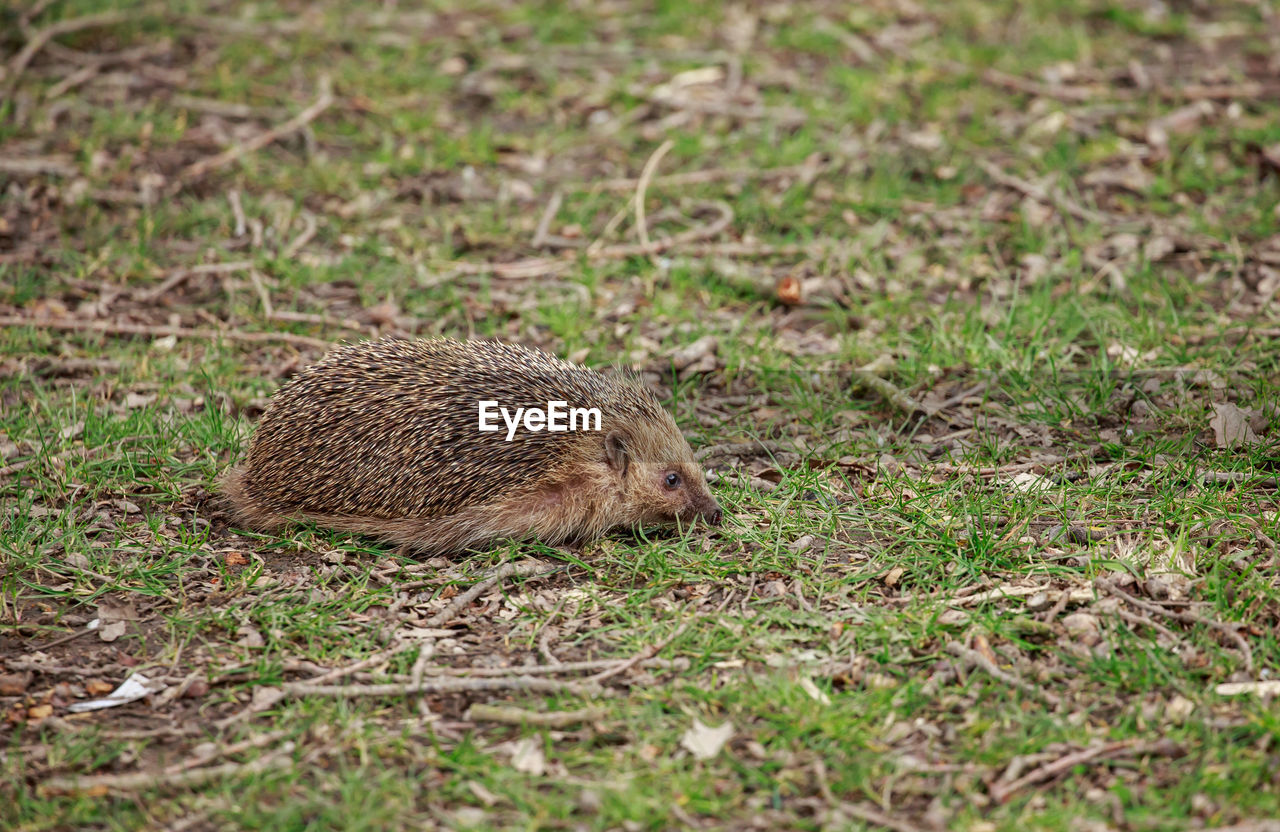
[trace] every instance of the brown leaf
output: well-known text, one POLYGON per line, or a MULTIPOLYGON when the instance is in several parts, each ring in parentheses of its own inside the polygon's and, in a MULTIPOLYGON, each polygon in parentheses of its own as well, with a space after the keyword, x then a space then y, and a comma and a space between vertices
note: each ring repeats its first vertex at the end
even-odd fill
POLYGON ((246 565, 250 562, 244 555, 237 551, 230 551, 226 553, 224 559, 227 566, 242 566, 246 565))
POLYGON ((139 620, 140 616, 132 601, 119 601, 108 598, 102 598, 98 605, 98 617, 104 624, 110 622, 139 620))
POLYGON ((11 696, 23 695, 33 678, 33 674, 29 671, 26 672, 0 675, 0 695, 11 696))
POLYGON ((1213 405, 1216 414, 1211 418, 1210 423, 1215 435, 1217 447, 1229 449, 1242 445, 1256 445, 1262 442, 1249 424, 1258 411, 1244 410, 1231 403, 1217 403, 1213 405))
POLYGON ((103 696, 110 693, 115 689, 114 685, 106 681, 99 679, 92 679, 85 683, 85 690, 87 694, 94 696, 103 696))
POLYGON ((803 302, 803 297, 801 282, 793 275, 788 275, 781 278, 776 285, 776 294, 780 302, 789 305, 797 305, 803 302))

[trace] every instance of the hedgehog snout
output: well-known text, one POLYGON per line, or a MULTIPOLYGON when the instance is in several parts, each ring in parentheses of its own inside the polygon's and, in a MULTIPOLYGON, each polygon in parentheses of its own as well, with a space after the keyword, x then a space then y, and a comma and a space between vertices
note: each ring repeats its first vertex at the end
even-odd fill
POLYGON ((711 526, 720 526, 723 518, 723 511, 715 499, 708 494, 697 501, 694 506, 694 511, 697 518, 702 520, 711 526))

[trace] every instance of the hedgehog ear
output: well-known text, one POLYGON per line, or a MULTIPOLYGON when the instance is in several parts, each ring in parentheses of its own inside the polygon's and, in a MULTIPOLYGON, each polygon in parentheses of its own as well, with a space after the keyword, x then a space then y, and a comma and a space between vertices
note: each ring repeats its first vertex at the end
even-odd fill
POLYGON ((629 453, 627 447, 628 438, 624 432, 615 431, 608 434, 605 439, 605 457, 609 466, 621 476, 625 476, 627 472, 629 463, 629 453))

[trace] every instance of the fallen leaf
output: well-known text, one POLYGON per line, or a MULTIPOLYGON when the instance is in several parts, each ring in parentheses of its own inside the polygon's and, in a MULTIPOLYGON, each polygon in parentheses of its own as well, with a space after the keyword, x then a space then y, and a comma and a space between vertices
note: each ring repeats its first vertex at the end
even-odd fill
POLYGON ((231 551, 226 553, 224 559, 227 566, 241 566, 246 565, 250 562, 244 555, 237 551, 231 551))
POLYGON ((512 766, 518 771, 535 776, 542 776, 546 770, 546 762, 539 737, 527 737, 510 744, 511 760, 512 766))
POLYGON ((100 640, 104 642, 113 642, 125 634, 128 625, 126 621, 115 621, 102 624, 98 629, 100 640))
POLYGON ((85 689, 88 694, 95 696, 101 696, 110 693, 113 689, 113 685, 105 680, 97 679, 92 679, 85 683, 85 689))
POLYGON ((694 718, 692 727, 683 734, 681 741, 681 746, 690 752, 696 759, 703 760, 709 759, 719 754, 723 747, 734 734, 734 729, 731 722, 727 722, 715 727, 709 727, 694 718))
POLYGON ((1220 448, 1230 449, 1242 445, 1256 445, 1261 441, 1250 425, 1250 421, 1255 415, 1253 411, 1246 411, 1230 403, 1217 403, 1213 405, 1216 414, 1210 419, 1210 425, 1214 432, 1216 444, 1220 448))
POLYGON ((18 696, 23 694, 33 679, 33 674, 29 671, 24 672, 0 675, 0 695, 9 696, 18 696))
POLYGON ((778 280, 776 287, 776 294, 779 301, 787 305, 798 305, 802 303, 803 299, 802 285, 799 279, 792 275, 787 275, 778 280))
POLYGON ((140 620, 140 615, 131 601, 119 601, 108 598, 101 598, 98 604, 98 618, 105 624, 109 622, 140 620))

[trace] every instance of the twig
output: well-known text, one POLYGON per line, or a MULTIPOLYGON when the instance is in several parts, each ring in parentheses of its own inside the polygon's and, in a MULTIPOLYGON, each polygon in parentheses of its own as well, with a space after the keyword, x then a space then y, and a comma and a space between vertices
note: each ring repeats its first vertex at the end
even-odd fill
POLYGON ((270 296, 262 279, 257 270, 250 268, 249 273, 250 280, 259 297, 263 310, 264 316, 268 319, 274 318, 274 311, 270 296))
POLYGON ((651 658, 684 633, 693 619, 689 619, 682 623, 668 636, 659 642, 650 646, 631 658, 614 667, 602 671, 588 678, 587 681, 598 683, 627 671, 644 661, 651 658))
POLYGON ((867 388, 878 394, 896 409, 908 415, 919 412, 931 415, 930 411, 889 381, 881 377, 882 367, 890 363, 881 359, 876 360, 852 371, 852 379, 855 385, 867 388))
MULTIPOLYGON (((769 168, 752 169, 730 168, 717 168, 686 172, 653 177, 650 183, 650 187, 675 187, 689 185, 707 184, 726 180, 771 179, 793 176, 807 177, 818 172, 819 168, 809 164, 801 164, 769 168)), ((576 188, 582 190, 618 192, 635 190, 639 180, 628 178, 619 178, 596 183, 583 183, 576 188)))
POLYGON ((1235 642, 1241 651, 1246 672, 1252 674, 1253 670, 1252 652, 1248 643, 1236 628, 1222 622, 1204 617, 1191 612, 1178 612, 1143 600, 1129 594, 1107 579, 1099 577, 1095 582, 1099 588, 1143 610, 1184 623, 1192 624, 1198 623, 1225 634, 1235 642))
POLYGON ((589 679, 579 682, 569 682, 521 676, 506 678, 443 679, 427 679, 418 684, 408 683, 357 685, 314 685, 307 683, 291 683, 284 686, 286 693, 302 696, 329 696, 345 698, 384 696, 400 696, 429 693, 448 693, 505 690, 521 690, 539 692, 567 692, 579 695, 587 695, 599 689, 589 679))
POLYGON ((563 191, 557 188, 550 198, 537 226, 531 242, 532 247, 540 249, 546 240, 551 224, 559 210, 563 201, 563 191))
POLYGON ((1061 704, 1061 700, 1058 696, 1027 682, 1016 676, 1001 669, 992 661, 981 653, 966 647, 958 642, 952 642, 946 645, 947 651, 981 669, 992 677, 1046 702, 1052 706, 1056 707, 1061 704))
MULTIPOLYGON (((588 261, 624 259, 630 257, 657 254, 679 247, 682 254, 691 257, 746 257, 803 256, 814 260, 821 259, 825 254, 822 243, 803 245, 729 242, 687 244, 690 234, 700 233, 698 228, 674 237, 651 241, 648 245, 636 244, 605 246, 593 251, 589 246, 583 255, 588 261)), ((573 268, 575 263, 572 259, 537 257, 504 263, 449 261, 444 266, 460 274, 491 275, 505 279, 523 279, 560 274, 573 268)))
POLYGON ((1046 626, 1051 625, 1058 615, 1062 613, 1070 602, 1072 598, 1072 590, 1068 589, 1063 589, 1056 602, 1045 614, 1042 620, 1046 626))
POLYGON ((478 597, 503 579, 514 576, 525 577, 541 577, 559 571, 562 567, 549 567, 537 561, 524 561, 504 564, 493 571, 489 577, 455 597, 447 607, 423 624, 424 628, 433 629, 440 628, 455 617, 463 609, 478 597))
POLYGON ((754 441, 722 443, 705 447, 695 452, 694 456, 695 460, 700 461, 720 456, 741 456, 747 454, 771 454, 784 449, 784 443, 773 440, 752 440, 754 441))
POLYGON ((920 828, 908 822, 893 817, 873 807, 841 801, 833 793, 828 778, 825 763, 820 758, 813 763, 814 776, 820 795, 832 811, 851 815, 867 823, 899 832, 922 832, 920 828))
POLYGON ((210 762, 220 757, 230 756, 247 750, 261 747, 282 739, 290 733, 290 728, 268 732, 254 736, 240 742, 225 746, 214 748, 185 760, 167 767, 163 770, 163 774, 172 774, 197 768, 210 762))
POLYGON ((1039 202, 1055 207, 1060 211, 1068 214, 1084 222, 1107 223, 1112 221, 1104 215, 1083 206, 1059 192, 1050 193, 1038 186, 1004 171, 989 161, 978 158, 977 163, 996 183, 1029 196, 1039 202))
POLYGON ((1099 745, 1080 751, 1067 754, 1051 762, 1040 766, 1028 773, 1008 783, 997 782, 991 786, 990 795, 998 803, 1005 803, 1018 791, 1027 786, 1047 780, 1069 770, 1075 766, 1129 748, 1136 740, 1126 740, 1099 745))
POLYGON ((211 274, 225 274, 252 268, 254 262, 247 260, 218 263, 202 264, 186 268, 181 268, 175 271, 164 281, 153 288, 139 294, 138 299, 144 302, 152 302, 193 276, 211 274))
POLYGON ((922 832, 922 828, 910 823, 893 817, 879 810, 866 805, 847 802, 841 802, 838 807, 838 811, 847 813, 865 822, 898 832, 922 832))
POLYGON ((638 237, 642 246, 647 248, 650 243, 645 215, 645 197, 648 186, 661 160, 674 146, 674 142, 668 138, 660 144, 651 155, 645 164, 635 190, 634 205, 638 237))
POLYGON ((293 259, 314 237, 317 230, 317 220, 309 211, 303 211, 301 217, 305 228, 290 242, 282 252, 282 256, 286 259, 293 259))
POLYGON ((108 791, 129 791, 145 789, 187 787, 226 777, 256 774, 273 769, 291 767, 294 763, 290 755, 293 748, 293 743, 286 743, 279 751, 246 763, 227 763, 212 767, 173 772, 144 772, 125 774, 112 774, 78 777, 74 776, 51 778, 40 784, 39 791, 43 794, 70 793, 104 789, 108 791))
MULTIPOLYGON (((653 657, 684 633, 690 624, 700 616, 695 616, 687 619, 678 626, 675 631, 659 642, 650 646, 635 656, 623 662, 615 667, 604 670, 588 678, 587 681, 597 683, 625 672, 639 664, 653 657)), ((730 590, 714 612, 718 615, 725 609, 734 596, 734 592, 730 590)))
POLYGON ((19 78, 36 54, 52 39, 56 37, 90 28, 110 26, 127 21, 134 13, 119 11, 108 11, 59 21, 31 33, 26 44, 10 62, 7 89, 11 91, 16 88, 19 78))
POLYGON ((470 706, 466 714, 467 719, 478 722, 491 722, 552 728, 562 728, 586 722, 600 721, 607 713, 604 708, 591 707, 573 711, 549 712, 535 712, 515 707, 478 703, 470 706))
POLYGON ((327 74, 319 77, 319 92, 315 102, 292 118, 273 128, 267 130, 248 140, 211 157, 196 162, 183 169, 177 176, 172 188, 175 192, 215 170, 232 163, 250 153, 256 152, 281 138, 299 130, 313 121, 334 103, 331 80, 327 74))
MULTIPOLYGON (((490 577, 453 599, 451 604, 423 625, 421 629, 436 630, 456 616, 467 604, 502 579, 515 575, 531 577, 556 572, 562 567, 548 567, 536 561, 524 561, 517 563, 507 563, 495 570, 490 577)), ((302 687, 308 689, 331 690, 325 683, 381 664, 416 645, 420 645, 428 657, 434 653, 434 643, 429 649, 418 640, 400 644, 350 665, 334 669, 301 683, 286 685, 286 689, 302 687)), ((424 684, 420 676, 416 679, 411 679, 410 686, 416 690, 424 684)), ((427 672, 424 660, 420 669, 415 662, 414 675, 427 672)), ((419 660, 424 655, 420 651, 419 660)), ((375 695, 371 694, 353 694, 358 695, 375 695)))
MULTIPOLYGON (((625 659, 599 659, 573 662, 563 662, 559 664, 525 665, 504 668, 435 666, 424 668, 424 676, 434 677, 445 676, 459 676, 473 678, 518 675, 548 675, 594 671, 611 668, 629 660, 625 659)), ((659 658, 651 658, 641 662, 641 666, 666 669, 683 667, 682 661, 659 658)))
POLYGON ((367 328, 354 319, 337 319, 326 315, 296 312, 291 310, 275 310, 270 318, 277 321, 339 327, 367 335, 367 328))
POLYGON ((430 639, 423 642, 420 647, 419 652, 411 672, 410 684, 416 687, 421 687, 423 676, 428 661, 434 656, 435 650, 435 639, 430 639))
POLYGON ((268 343, 277 342, 324 350, 328 350, 331 344, 319 339, 282 332, 252 332, 160 325, 119 324, 102 321, 26 318, 18 316, 0 316, 0 327, 31 327, 64 331, 94 332, 113 335, 140 335, 154 338, 171 336, 209 340, 224 340, 252 343, 268 343))
POLYGON ((233 237, 238 239, 246 233, 247 229, 246 219, 241 200, 239 191, 235 188, 228 191, 227 196, 233 215, 234 222, 233 237))
POLYGON ((1123 620, 1133 624, 1137 624, 1146 626, 1164 635, 1174 642, 1181 642, 1181 639, 1172 631, 1157 622, 1145 616, 1127 611, 1121 608, 1115 608, 1114 613, 1123 620))
POLYGON ((0 157, 0 173, 23 176, 51 175, 67 177, 76 175, 79 171, 76 166, 63 159, 46 157, 0 157))

